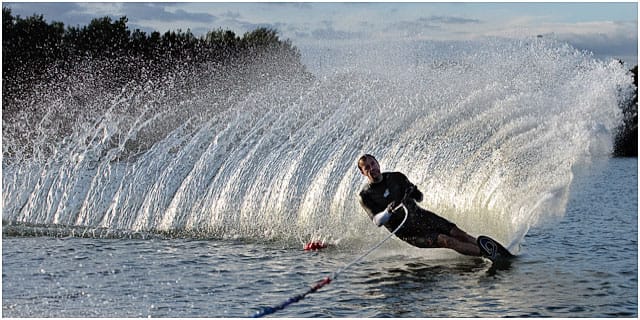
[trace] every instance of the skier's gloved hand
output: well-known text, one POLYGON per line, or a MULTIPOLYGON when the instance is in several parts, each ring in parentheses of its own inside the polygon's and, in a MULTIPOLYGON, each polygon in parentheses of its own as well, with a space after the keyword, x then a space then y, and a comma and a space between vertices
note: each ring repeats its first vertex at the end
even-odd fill
POLYGON ((388 209, 385 209, 385 210, 377 214, 373 217, 373 222, 379 227, 386 223, 390 218, 392 214, 391 213, 388 209))
POLYGON ((391 201, 385 210, 375 215, 373 219, 374 223, 379 227, 383 225, 390 219, 392 215, 394 210, 397 206, 395 201, 391 201))

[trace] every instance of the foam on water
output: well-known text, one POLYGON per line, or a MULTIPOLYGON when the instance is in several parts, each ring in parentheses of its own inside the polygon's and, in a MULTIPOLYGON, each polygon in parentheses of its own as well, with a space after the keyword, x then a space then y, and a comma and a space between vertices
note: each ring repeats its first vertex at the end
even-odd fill
POLYGON ((392 47, 372 44, 348 49, 351 60, 310 82, 282 77, 267 83, 259 83, 260 73, 240 80, 221 66, 169 76, 161 81, 124 85, 119 94, 103 94, 86 84, 70 75, 63 92, 33 100, 49 112, 35 127, 23 128, 20 122, 5 122, 3 173, 3 220, 7 222, 134 231, 167 232, 189 236, 244 237, 262 239, 307 239, 312 236, 332 240, 382 238, 383 233, 369 222, 354 196, 364 181, 354 161, 364 152, 378 156, 383 170, 403 171, 426 195, 421 205, 443 215, 473 234, 486 234, 515 247, 530 228, 544 219, 563 216, 575 164, 610 153, 613 134, 622 117, 617 103, 630 93, 631 79, 620 63, 599 61, 564 44, 544 39, 505 40, 492 39, 470 42, 420 42, 392 47), (72 111, 83 115, 64 139, 51 142, 48 137, 60 114, 72 111), (34 137, 27 146, 9 132, 27 132, 34 137))

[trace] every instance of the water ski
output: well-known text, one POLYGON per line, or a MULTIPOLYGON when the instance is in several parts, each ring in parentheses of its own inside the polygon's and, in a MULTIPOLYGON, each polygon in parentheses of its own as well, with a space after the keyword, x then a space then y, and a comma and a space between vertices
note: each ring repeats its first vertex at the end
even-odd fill
POLYGON ((482 252, 483 256, 489 259, 494 262, 496 261, 513 258, 515 256, 512 254, 498 242, 486 236, 479 236, 477 239, 477 243, 480 248, 482 252))

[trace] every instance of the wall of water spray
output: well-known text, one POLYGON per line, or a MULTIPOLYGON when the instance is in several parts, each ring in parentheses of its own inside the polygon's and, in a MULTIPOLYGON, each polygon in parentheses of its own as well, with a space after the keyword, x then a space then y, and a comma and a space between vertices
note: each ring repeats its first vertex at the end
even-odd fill
POLYGON ((176 236, 298 240, 319 237, 330 240, 361 240, 382 236, 367 218, 354 197, 363 182, 354 162, 363 152, 376 154, 384 170, 403 171, 426 194, 421 205, 445 216, 472 234, 487 234, 511 245, 520 241, 527 231, 545 218, 563 216, 572 179, 572 169, 578 162, 609 155, 615 127, 622 121, 618 101, 630 93, 631 78, 619 63, 597 60, 562 43, 540 39, 507 40, 491 39, 465 42, 414 42, 395 45, 369 44, 345 48, 348 59, 333 62, 336 67, 310 80, 289 73, 276 62, 253 61, 241 67, 214 65, 175 72, 161 79, 124 84, 113 90, 100 90, 106 82, 91 72, 91 65, 55 83, 55 93, 39 92, 30 102, 46 113, 38 123, 28 124, 29 110, 9 121, 3 118, 3 225, 42 225, 58 228, 93 228, 170 234, 176 236), (68 113, 77 115, 70 124, 68 113), (60 134, 61 125, 69 127, 60 134))

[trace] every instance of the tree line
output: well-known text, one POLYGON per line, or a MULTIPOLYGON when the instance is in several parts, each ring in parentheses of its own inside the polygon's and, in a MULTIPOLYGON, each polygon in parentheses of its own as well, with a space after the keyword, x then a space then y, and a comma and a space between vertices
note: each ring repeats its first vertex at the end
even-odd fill
POLYGON ((35 15, 25 18, 12 15, 11 8, 3 7, 2 15, 3 23, 2 38, 3 54, 3 111, 11 112, 11 101, 29 88, 31 84, 36 83, 52 76, 48 70, 54 69, 58 72, 72 67, 80 61, 89 59, 95 61, 103 60, 117 63, 110 63, 111 73, 122 81, 126 81, 155 74, 159 74, 176 67, 189 67, 208 62, 227 63, 245 58, 268 54, 277 55, 279 60, 289 63, 288 69, 297 72, 307 72, 300 60, 300 53, 289 40, 281 41, 275 29, 259 28, 240 37, 232 31, 219 29, 210 31, 204 36, 196 37, 188 30, 167 31, 163 34, 156 31, 149 33, 136 29, 132 31, 127 26, 128 19, 124 16, 115 20, 109 17, 95 18, 86 26, 66 26, 61 22, 47 23, 42 15, 35 15))

